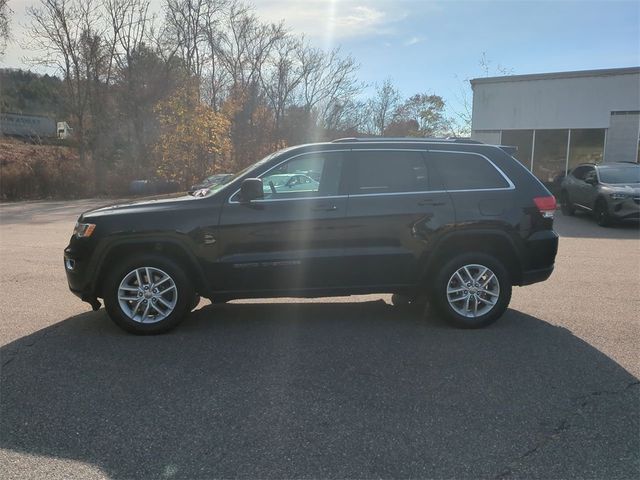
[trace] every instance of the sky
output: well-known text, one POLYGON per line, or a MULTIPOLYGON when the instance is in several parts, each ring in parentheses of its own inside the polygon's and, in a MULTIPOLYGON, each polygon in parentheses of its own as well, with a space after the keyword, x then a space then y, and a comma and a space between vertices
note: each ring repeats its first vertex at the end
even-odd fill
MULTIPOLYGON (((293 32, 303 34, 316 46, 326 48, 340 46, 343 52, 352 55, 360 65, 359 79, 373 86, 391 78, 405 97, 417 93, 433 93, 443 96, 452 108, 459 108, 465 79, 486 76, 479 63, 484 52, 489 62, 490 76, 499 75, 498 67, 517 74, 640 66, 640 1, 612 0, 599 1, 539 0, 535 1, 499 0, 253 0, 253 4, 262 19, 275 22, 282 20, 293 32)), ((14 13, 13 34, 15 41, 9 47, 2 62, 5 66, 26 68, 30 52, 21 47, 28 18, 25 12, 27 6, 37 4, 38 0, 8 0, 14 13)), ((155 8, 159 9, 163 0, 151 0, 155 8)))

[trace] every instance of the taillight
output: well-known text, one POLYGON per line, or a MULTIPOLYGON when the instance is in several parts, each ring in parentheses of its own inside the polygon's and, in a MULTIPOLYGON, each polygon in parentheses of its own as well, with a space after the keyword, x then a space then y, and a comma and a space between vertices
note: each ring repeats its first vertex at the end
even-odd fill
POLYGON ((544 218, 553 218, 556 208, 556 200, 554 196, 550 195, 551 196, 537 197, 533 199, 536 206, 544 218))

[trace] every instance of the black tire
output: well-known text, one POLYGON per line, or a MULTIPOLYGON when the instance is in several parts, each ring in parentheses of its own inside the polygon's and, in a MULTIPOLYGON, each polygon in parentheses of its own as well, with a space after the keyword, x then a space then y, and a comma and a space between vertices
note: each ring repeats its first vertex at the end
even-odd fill
POLYGON ((106 278, 103 289, 105 308, 110 318, 121 328, 131 333, 143 335, 164 333, 176 327, 186 316, 192 308, 192 304, 196 295, 192 284, 181 266, 172 259, 156 254, 147 254, 128 258, 116 265, 106 278), (141 323, 130 318, 123 310, 118 299, 118 291, 120 284, 127 275, 134 270, 143 267, 148 267, 158 269, 166 273, 174 281, 177 298, 175 302, 175 306, 169 315, 154 323, 141 323))
POLYGON ((612 221, 608 211, 607 205, 605 200, 599 199, 596 203, 593 212, 597 224, 603 227, 607 227, 611 225, 612 221))
POLYGON ((575 207, 571 201, 569 195, 567 191, 562 191, 560 197, 561 206, 561 210, 564 215, 571 216, 575 215, 575 207))
POLYGON ((444 320, 455 327, 468 329, 488 326, 500 318, 507 308, 511 299, 512 289, 511 278, 504 264, 495 256, 479 252, 477 253, 466 253, 458 255, 446 262, 437 272, 432 291, 432 302, 436 310, 444 320), (499 287, 498 298, 494 305, 487 312, 476 317, 466 317, 457 312, 449 303, 447 295, 447 287, 450 280, 459 269, 466 265, 475 265, 473 264, 489 268, 495 274, 499 287))

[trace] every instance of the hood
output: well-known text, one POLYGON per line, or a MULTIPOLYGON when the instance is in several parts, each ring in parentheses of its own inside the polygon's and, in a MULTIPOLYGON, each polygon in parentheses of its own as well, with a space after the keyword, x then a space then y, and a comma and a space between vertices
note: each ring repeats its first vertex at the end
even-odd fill
POLYGON ((198 201, 200 197, 195 197, 184 192, 148 197, 117 203, 100 207, 87 211, 82 214, 81 218, 92 217, 98 217, 117 214, 132 213, 141 213, 147 211, 158 211, 164 209, 175 208, 184 204, 185 206, 189 204, 188 202, 198 201))
POLYGON ((618 184, 607 184, 603 183, 602 185, 612 192, 629 193, 629 194, 640 195, 640 183, 618 184))

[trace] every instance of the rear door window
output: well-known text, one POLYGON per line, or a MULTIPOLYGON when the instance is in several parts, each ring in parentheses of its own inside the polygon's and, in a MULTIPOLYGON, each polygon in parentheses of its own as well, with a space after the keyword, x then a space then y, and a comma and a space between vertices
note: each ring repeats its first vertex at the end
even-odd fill
POLYGON ((352 160, 353 176, 349 192, 353 195, 403 193, 410 192, 421 192, 429 190, 429 178, 426 163, 422 153, 415 151, 354 150, 351 155, 352 160))
POLYGON ((510 188, 509 183, 501 173, 483 156, 469 152, 434 152, 432 151, 428 153, 428 163, 429 167, 434 166, 437 170, 447 190, 470 190, 510 188))

